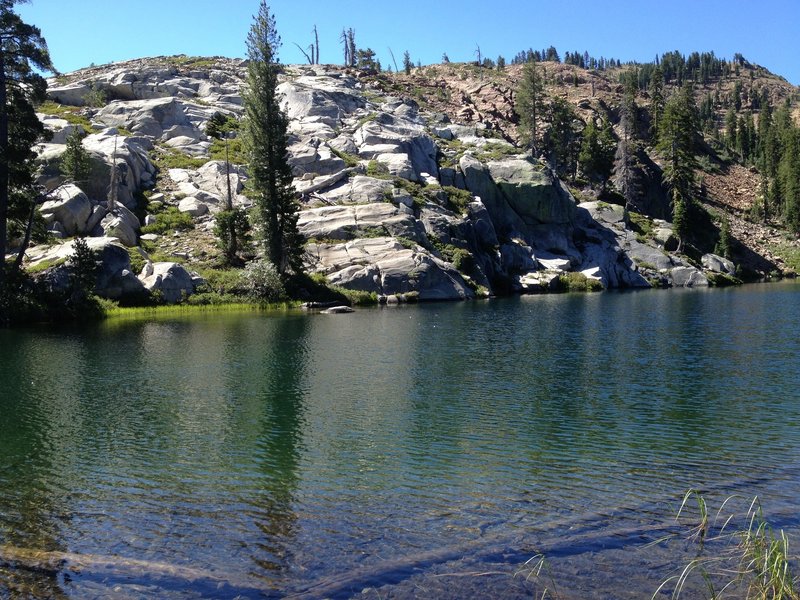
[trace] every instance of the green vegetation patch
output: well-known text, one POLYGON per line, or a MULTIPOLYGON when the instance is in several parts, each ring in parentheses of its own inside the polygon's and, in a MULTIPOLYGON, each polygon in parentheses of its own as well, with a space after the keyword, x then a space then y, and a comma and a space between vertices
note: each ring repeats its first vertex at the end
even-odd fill
POLYGON ((438 240, 432 239, 431 241, 433 245, 446 261, 451 263, 460 272, 469 273, 473 271, 475 266, 475 262, 474 257, 470 251, 466 249, 450 244, 445 244, 438 240))
POLYGON ((374 159, 369 161, 366 171, 366 175, 374 178, 383 179, 391 179, 391 175, 389 171, 388 166, 374 159))
POLYGON ((88 132, 92 132, 92 126, 90 121, 86 116, 82 114, 82 108, 64 105, 48 100, 36 107, 36 111, 42 114, 53 116, 63 119, 73 125, 83 126, 88 132))
POLYGON ((462 215, 467 215, 469 204, 473 201, 473 197, 470 192, 451 186, 444 186, 442 189, 447 193, 448 200, 454 211, 462 215))
MULTIPOLYGON (((181 169, 198 169, 207 163, 210 159, 202 157, 192 157, 178 150, 162 144, 157 146, 157 151, 151 154, 151 159, 159 171, 162 171, 174 168, 181 169)), ((224 146, 223 148, 223 157, 224 155, 224 146)))
POLYGON ((127 248, 130 259, 131 266, 131 270, 135 275, 141 273, 146 263, 145 259, 142 255, 137 248, 127 248))
POLYGON ((53 259, 45 260, 34 265, 27 267, 26 271, 31 274, 41 273, 51 268, 65 264, 68 260, 65 258, 57 258, 53 259))
POLYGON ((341 151, 334 148, 330 148, 331 152, 340 159, 344 160, 346 167, 351 168, 356 166, 359 164, 360 160, 358 156, 341 151))
POLYGON ((170 206, 161 212, 155 215, 156 222, 146 226, 141 229, 142 233, 146 234, 150 233, 162 235, 168 232, 188 230, 194 228, 194 224, 191 216, 187 213, 180 212, 177 207, 170 206))
POLYGON ((636 235, 636 239, 641 243, 645 243, 653 238, 654 234, 655 225, 653 220, 646 216, 636 212, 630 211, 628 212, 629 220, 629 227, 636 235))
POLYGON ((737 285, 741 285, 743 281, 736 277, 723 273, 707 272, 705 273, 711 285, 717 287, 724 287, 737 285))
POLYGON ((781 257, 789 268, 796 273, 800 273, 800 248, 788 243, 781 243, 779 244, 774 244, 769 246, 769 249, 775 254, 781 257))
POLYGON ((208 69, 216 66, 218 62, 214 59, 205 57, 181 55, 166 58, 167 63, 180 68, 197 69, 208 69))
POLYGON ((591 292, 602 291, 603 287, 601 282, 595 279, 589 278, 583 274, 578 272, 568 272, 559 276, 559 287, 561 291, 576 292, 591 292))
MULTIPOLYGON (((243 165, 248 163, 248 159, 241 138, 233 138, 227 140, 228 149, 227 154, 229 162, 236 165, 243 165)), ((210 148, 210 160, 226 161, 226 141, 221 139, 213 139, 210 148)), ((203 162, 200 166, 207 161, 202 158, 203 162)))

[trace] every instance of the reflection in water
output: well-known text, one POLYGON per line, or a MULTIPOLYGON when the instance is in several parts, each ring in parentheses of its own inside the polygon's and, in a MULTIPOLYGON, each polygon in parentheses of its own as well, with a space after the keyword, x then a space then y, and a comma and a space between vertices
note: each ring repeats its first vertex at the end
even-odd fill
POLYGON ((258 497, 252 501, 255 524, 263 533, 265 538, 257 545, 266 555, 257 554, 252 557, 257 566, 271 573, 266 579, 275 580, 277 571, 285 571, 291 564, 295 532, 294 493, 298 485, 298 474, 303 434, 304 393, 303 384, 306 368, 306 352, 308 323, 306 318, 273 320, 272 327, 265 332, 256 332, 260 339, 244 340, 243 347, 256 357, 255 365, 261 376, 255 384, 257 391, 252 401, 257 404, 261 413, 259 421, 259 453, 262 457, 260 466, 261 479, 258 497))
POLYGON ((795 384, 799 347, 797 286, 754 286, 738 290, 527 297, 499 301, 362 310, 350 315, 240 315, 107 325, 80 333, 0 332, 0 545, 95 556, 79 573, 68 560, 42 572, 11 564, 0 570, 0 598, 25 589, 37 597, 118 595, 248 597, 316 589, 344 596, 377 586, 382 596, 411 597, 421 588, 438 597, 531 597, 533 587, 513 574, 535 548, 549 549, 577 598, 609 597, 620 579, 631 582, 628 598, 650 596, 675 555, 636 553, 637 535, 670 520, 675 498, 690 486, 720 493, 762 494, 765 505, 782 514, 793 512, 800 487, 800 411, 795 384), (450 574, 496 573, 477 579, 450 574))

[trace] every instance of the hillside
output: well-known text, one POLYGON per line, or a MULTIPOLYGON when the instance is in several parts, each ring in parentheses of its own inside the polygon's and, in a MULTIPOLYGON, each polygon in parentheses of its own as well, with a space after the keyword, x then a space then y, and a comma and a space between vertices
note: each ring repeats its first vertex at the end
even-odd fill
MULTIPOLYGON (((512 64, 501 71, 458 63, 417 68, 410 74, 372 73, 326 65, 286 66, 280 87, 291 122, 290 158, 301 203, 299 225, 306 242, 306 269, 317 281, 381 298, 435 300, 514 292, 531 292, 600 285, 606 288, 700 285, 786 273, 799 245, 774 219, 764 224, 753 216, 760 182, 755 170, 727 157, 707 133, 699 188, 707 222, 703 234, 686 254, 676 255, 668 197, 661 183, 659 158, 647 141, 647 91, 639 90, 635 98, 641 115, 636 125, 635 161, 624 157, 620 110, 625 92, 619 76, 633 66, 594 71, 559 63, 541 63, 547 96, 565 98, 575 111, 577 132, 593 119, 610 121, 619 148, 608 185, 576 176, 559 178, 546 161, 532 158, 521 145, 514 105, 522 66, 512 64), (712 254, 725 216, 734 238, 732 263, 712 254)), ((215 112, 239 121, 242 115, 243 62, 234 59, 178 57, 144 59, 85 69, 49 81, 49 102, 39 108, 40 116, 55 137, 41 148, 42 182, 55 192, 40 208, 48 230, 55 239, 84 234, 105 259, 97 292, 114 300, 133 301, 154 293, 173 302, 193 293, 209 297, 235 291, 235 273, 220 268, 212 221, 226 197, 224 145, 204 133, 215 112), (77 185, 65 182, 57 167, 69 133, 78 127, 90 134, 81 142, 92 158, 91 176, 77 185), (108 204, 108 178, 115 160, 122 175, 115 207, 108 204)), ((716 93, 716 122, 724 124, 725 102, 738 82, 745 103, 758 92, 776 104, 798 95, 795 88, 757 66, 745 65, 735 74, 694 87, 697 103, 716 93)), ((37 271, 58 269, 71 252, 70 243, 30 247, 26 263, 37 271)), ((238 138, 229 143, 235 204, 249 209, 246 165, 238 138)), ((255 246, 243 259, 255 256, 255 246)))

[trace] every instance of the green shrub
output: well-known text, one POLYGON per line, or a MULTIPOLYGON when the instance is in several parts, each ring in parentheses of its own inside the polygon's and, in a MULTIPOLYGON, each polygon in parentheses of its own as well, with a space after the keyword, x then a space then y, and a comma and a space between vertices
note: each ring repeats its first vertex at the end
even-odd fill
POLYGON ((106 91, 98 88, 91 82, 89 91, 86 95, 84 100, 89 107, 100 108, 106 105, 108 101, 108 95, 106 91))
POLYGON ((328 287, 333 291, 344 295, 347 299, 350 305, 357 306, 363 306, 378 304, 378 298, 376 293, 357 290, 352 290, 338 286, 331 286, 328 287))
POLYGON ((264 303, 277 302, 286 298, 286 292, 279 273, 271 262, 264 260, 256 260, 249 263, 241 274, 240 285, 244 292, 254 301, 264 303))
POLYGON ((381 179, 390 179, 391 177, 388 166, 373 159, 374 160, 370 160, 367 166, 366 173, 368 176, 381 179))
POLYGON ((706 154, 702 154, 697 156, 697 160, 698 166, 701 171, 705 173, 716 174, 721 173, 722 169, 718 163, 714 162, 710 156, 706 154))
POLYGON ((454 209, 454 211, 462 215, 466 215, 469 204, 473 201, 473 197, 470 192, 451 186, 444 186, 443 189, 447 194, 448 200, 454 209))
POLYGON ((450 262, 459 271, 465 273, 473 272, 475 265, 474 257, 469 250, 450 244, 444 244, 437 240, 432 238, 432 243, 446 261, 450 262))
POLYGON ((575 292, 589 292, 602 291, 603 287, 600 281, 586 277, 583 273, 575 272, 568 272, 559 276, 559 287, 562 291, 575 292))
POLYGON ((130 258, 131 270, 135 275, 141 273, 146 263, 145 259, 142 255, 137 248, 127 248, 130 258))
POLYGON ((796 273, 800 273, 800 248, 790 243, 781 243, 777 244, 771 244, 769 247, 770 251, 781 257, 790 269, 796 273))
POLYGON ((202 293, 213 293, 219 295, 234 295, 243 293, 242 283, 243 269, 231 268, 220 269, 214 268, 197 269, 199 274, 205 281, 205 284, 198 290, 202 293))
MULTIPOLYGON (((520 150, 512 146, 503 143, 493 142, 489 142, 479 150, 476 157, 483 162, 501 160, 505 158, 519 154, 520 150)), ((483 134, 483 137, 489 137, 489 134, 494 132, 487 130, 483 132, 479 131, 479 135, 483 134)))

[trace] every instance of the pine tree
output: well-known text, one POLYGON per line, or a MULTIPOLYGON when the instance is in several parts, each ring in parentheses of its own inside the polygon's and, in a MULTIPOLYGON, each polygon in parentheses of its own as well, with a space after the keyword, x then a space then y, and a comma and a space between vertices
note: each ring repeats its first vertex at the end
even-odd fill
POLYGON ((613 169, 614 157, 617 147, 610 122, 604 118, 602 127, 598 129, 593 119, 590 119, 583 133, 580 152, 578 160, 582 170, 586 176, 598 179, 604 186, 613 169))
POLYGON ((733 243, 729 219, 726 214, 722 219, 719 235, 719 241, 716 250, 718 255, 731 260, 733 243))
POLYGON ((688 81, 667 102, 660 128, 657 149, 667 161, 663 172, 664 181, 672 188, 678 190, 683 201, 692 202, 692 184, 694 180, 694 171, 697 166, 695 155, 696 139, 698 135, 699 123, 691 85, 688 81))
POLYGON ((405 50, 403 58, 403 65, 404 71, 406 75, 410 75, 413 65, 410 54, 408 50, 405 50))
POLYGON ((557 173, 574 175, 577 160, 578 148, 578 139, 573 126, 576 116, 573 108, 565 99, 558 97, 551 102, 547 115, 550 126, 547 136, 546 146, 557 173))
POLYGON ((301 239, 297 229, 298 207, 292 183, 292 172, 287 160, 287 138, 288 118, 281 108, 276 91, 280 69, 277 54, 280 43, 274 16, 270 12, 265 0, 262 1, 247 38, 248 62, 246 89, 243 95, 246 117, 244 121, 244 133, 249 156, 249 173, 261 224, 266 257, 282 276, 301 268, 301 239))
POLYGON ((96 283, 98 268, 96 253, 89 248, 88 244, 84 238, 78 236, 73 243, 73 253, 69 261, 72 268, 71 277, 71 281, 73 292, 72 296, 79 300, 84 300, 92 294, 96 283))
POLYGON ((751 148, 750 145, 750 132, 747 122, 743 116, 740 116, 738 120, 736 147, 740 155, 743 162, 745 163, 749 160, 751 148))
POLYGON ((688 218, 687 214, 688 210, 686 202, 677 187, 673 189, 673 233, 678 239, 678 243, 677 252, 681 252, 685 240, 688 234, 689 228, 688 218))
POLYGON ((7 248, 9 218, 26 218, 36 195, 33 190, 36 153, 31 149, 44 133, 44 127, 35 115, 33 105, 44 100, 46 96, 46 83, 40 73, 53 70, 46 43, 38 28, 24 23, 14 11, 14 7, 18 0, 0 0, 0 300, 6 293, 5 259, 7 248))
POLYGON ((623 140, 626 142, 637 137, 639 115, 638 107, 636 103, 636 98, 637 80, 632 72, 627 72, 622 81, 624 88, 622 102, 620 108, 620 123, 623 134, 623 140))
POLYGON ((537 121, 540 117, 544 96, 542 80, 539 74, 536 61, 532 59, 524 64, 521 78, 517 92, 517 100, 515 109, 520 119, 520 129, 523 140, 530 148, 533 155, 535 156, 538 142, 537 129, 537 121))
POLYGON ((587 176, 591 177, 595 173, 594 161, 597 151, 599 134, 593 118, 590 118, 584 129, 582 137, 581 148, 578 158, 579 164, 583 173, 587 176))
POLYGON ((663 72, 659 66, 656 66, 651 76, 650 89, 650 98, 651 134, 656 144, 657 142, 659 126, 664 110, 664 98, 663 91, 664 81, 663 72))
POLYGON ((66 149, 61 157, 59 166, 62 173, 69 181, 77 184, 86 183, 91 170, 91 164, 89 155, 82 144, 82 140, 85 134, 82 129, 76 129, 66 138, 66 149))

